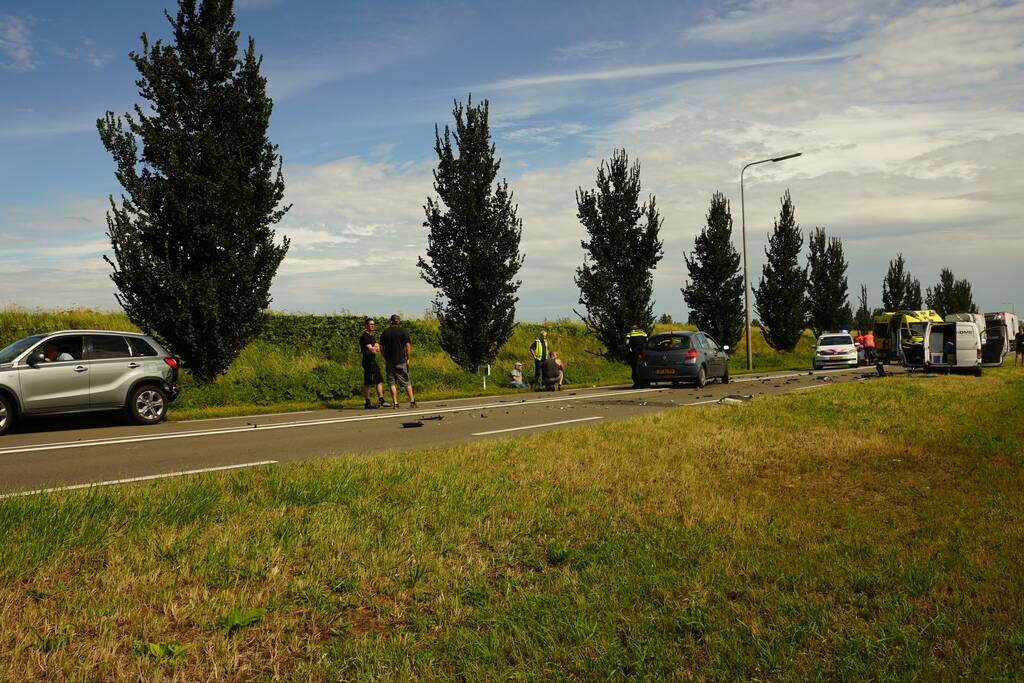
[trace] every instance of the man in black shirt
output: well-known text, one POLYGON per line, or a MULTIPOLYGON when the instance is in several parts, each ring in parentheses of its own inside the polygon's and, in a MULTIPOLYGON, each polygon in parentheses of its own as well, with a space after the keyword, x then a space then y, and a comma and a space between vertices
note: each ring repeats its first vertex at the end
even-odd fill
POLYGON ((380 342, 385 360, 386 374, 392 398, 392 405, 396 410, 399 406, 396 385, 404 387, 410 403, 410 408, 417 408, 408 372, 408 366, 411 355, 411 342, 407 333, 400 325, 400 317, 396 314, 390 317, 390 326, 382 333, 380 342))
POLYGON ((364 330, 359 340, 359 344, 361 352, 363 373, 363 393, 365 401, 364 409, 372 409, 378 407, 371 403, 370 394, 370 387, 375 385, 379 407, 386 407, 390 405, 384 401, 382 377, 377 358, 380 351, 380 346, 374 337, 375 325, 374 319, 368 317, 365 321, 364 330))
POLYGON ((1018 358, 1021 360, 1021 365, 1024 366, 1024 324, 1021 324, 1015 338, 1015 346, 1016 348, 1015 353, 1014 366, 1016 367, 1018 358))

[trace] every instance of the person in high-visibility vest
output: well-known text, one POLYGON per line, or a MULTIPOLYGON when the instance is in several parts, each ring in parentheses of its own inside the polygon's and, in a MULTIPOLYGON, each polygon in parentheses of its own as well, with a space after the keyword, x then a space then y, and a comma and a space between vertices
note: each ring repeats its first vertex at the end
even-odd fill
POLYGON ((542 382, 542 368, 544 360, 548 358, 549 351, 547 341, 547 330, 542 330, 531 345, 530 350, 535 362, 534 367, 534 371, 533 386, 539 386, 542 382))
POLYGON ((625 344, 629 351, 630 364, 631 368, 631 376, 634 388, 639 388, 639 383, 637 370, 640 354, 646 346, 647 336, 646 332, 640 329, 638 325, 634 324, 625 339, 625 344))
POLYGON ((874 336, 870 329, 863 334, 863 345, 865 353, 865 360, 867 364, 872 364, 875 360, 875 352, 876 344, 874 336))

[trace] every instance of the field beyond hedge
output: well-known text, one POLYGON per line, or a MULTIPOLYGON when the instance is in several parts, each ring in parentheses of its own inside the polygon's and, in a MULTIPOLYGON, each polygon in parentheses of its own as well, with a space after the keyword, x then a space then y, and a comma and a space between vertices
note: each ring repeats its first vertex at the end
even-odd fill
MULTIPOLYGON (((170 412, 170 420, 361 404, 362 375, 358 347, 364 316, 323 316, 269 313, 262 335, 245 349, 224 375, 205 385, 196 385, 185 369, 182 375, 183 393, 170 412)), ((523 360, 526 377, 532 377, 532 360, 528 348, 541 329, 548 329, 551 346, 567 363, 567 383, 577 386, 617 384, 629 382, 629 367, 603 359, 604 349, 579 322, 565 321, 520 324, 492 367, 493 376, 484 392, 481 377, 460 370, 440 348, 436 320, 403 320, 413 342, 413 358, 409 369, 418 399, 426 400, 511 392, 501 386, 516 360, 523 360)), ((137 330, 124 314, 75 309, 64 311, 29 311, 21 309, 0 309, 0 348, 28 334, 65 329, 137 330)), ((758 329, 752 332, 756 370, 809 368, 813 339, 808 331, 793 354, 780 354, 766 346, 758 329)), ((745 347, 742 340, 731 358, 731 373, 738 374, 745 370, 745 347)), ((688 328, 682 325, 658 325, 659 330, 688 328)), ((388 317, 377 317, 379 326, 388 317)))
POLYGON ((376 454, 128 487, 0 499, 0 680, 291 681, 378 680, 1014 680, 1024 666, 1024 370, 1005 368, 976 377, 899 376, 756 400, 744 405, 682 408, 621 422, 441 450, 376 454))

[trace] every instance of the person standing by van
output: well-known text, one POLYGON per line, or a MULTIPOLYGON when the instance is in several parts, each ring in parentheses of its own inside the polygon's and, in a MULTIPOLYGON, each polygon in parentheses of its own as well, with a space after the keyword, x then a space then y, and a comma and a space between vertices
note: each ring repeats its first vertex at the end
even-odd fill
POLYGON ((387 380, 392 398, 392 405, 395 410, 399 407, 397 390, 399 386, 405 389, 411 408, 418 408, 414 398, 413 389, 409 376, 409 361, 411 357, 411 341, 408 334, 400 325, 400 317, 396 313, 390 317, 390 325, 381 335, 380 342, 385 360, 387 380))
POLYGON ((1024 367, 1024 324, 1021 324, 1015 338, 1015 343, 1016 349, 1015 354, 1014 365, 1016 368, 1018 359, 1020 359, 1022 367, 1024 367))

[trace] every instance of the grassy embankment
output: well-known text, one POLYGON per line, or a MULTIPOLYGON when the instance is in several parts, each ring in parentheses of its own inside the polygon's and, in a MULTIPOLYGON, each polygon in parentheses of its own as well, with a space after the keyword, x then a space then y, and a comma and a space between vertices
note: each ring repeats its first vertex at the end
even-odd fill
MULTIPOLYGON (((289 331, 288 340, 268 333, 245 349, 225 374, 212 383, 199 387, 184 371, 182 396, 169 413, 171 420, 361 404, 360 392, 362 377, 357 349, 358 332, 353 331, 351 339, 324 338, 327 332, 296 316, 274 316, 279 324, 275 329, 289 331)), ((513 392, 500 386, 516 360, 523 360, 526 377, 532 377, 533 368, 528 348, 542 326, 551 332, 552 347, 567 361, 567 381, 575 387, 629 382, 629 367, 608 362, 599 355, 604 349, 576 322, 521 324, 499 354, 486 393, 478 376, 461 371, 439 347, 436 321, 411 321, 413 345, 412 378, 419 400, 426 400, 513 392)), ((136 329, 123 314, 80 310, 54 312, 0 309, 0 347, 31 333, 61 329, 136 329)), ((757 329, 752 336, 756 369, 763 370, 809 367, 813 340, 808 332, 793 354, 780 354, 767 347, 757 329)), ((745 346, 742 340, 731 361, 731 373, 740 374, 745 368, 745 346)), ((686 327, 665 325, 658 330, 686 327)))
POLYGON ((1008 680, 1024 669, 1024 371, 1006 368, 983 377, 899 377, 835 386, 733 406, 685 408, 624 422, 420 453, 388 453, 130 487, 0 500, 0 680, 120 680, 558 679, 829 680, 1008 680))

